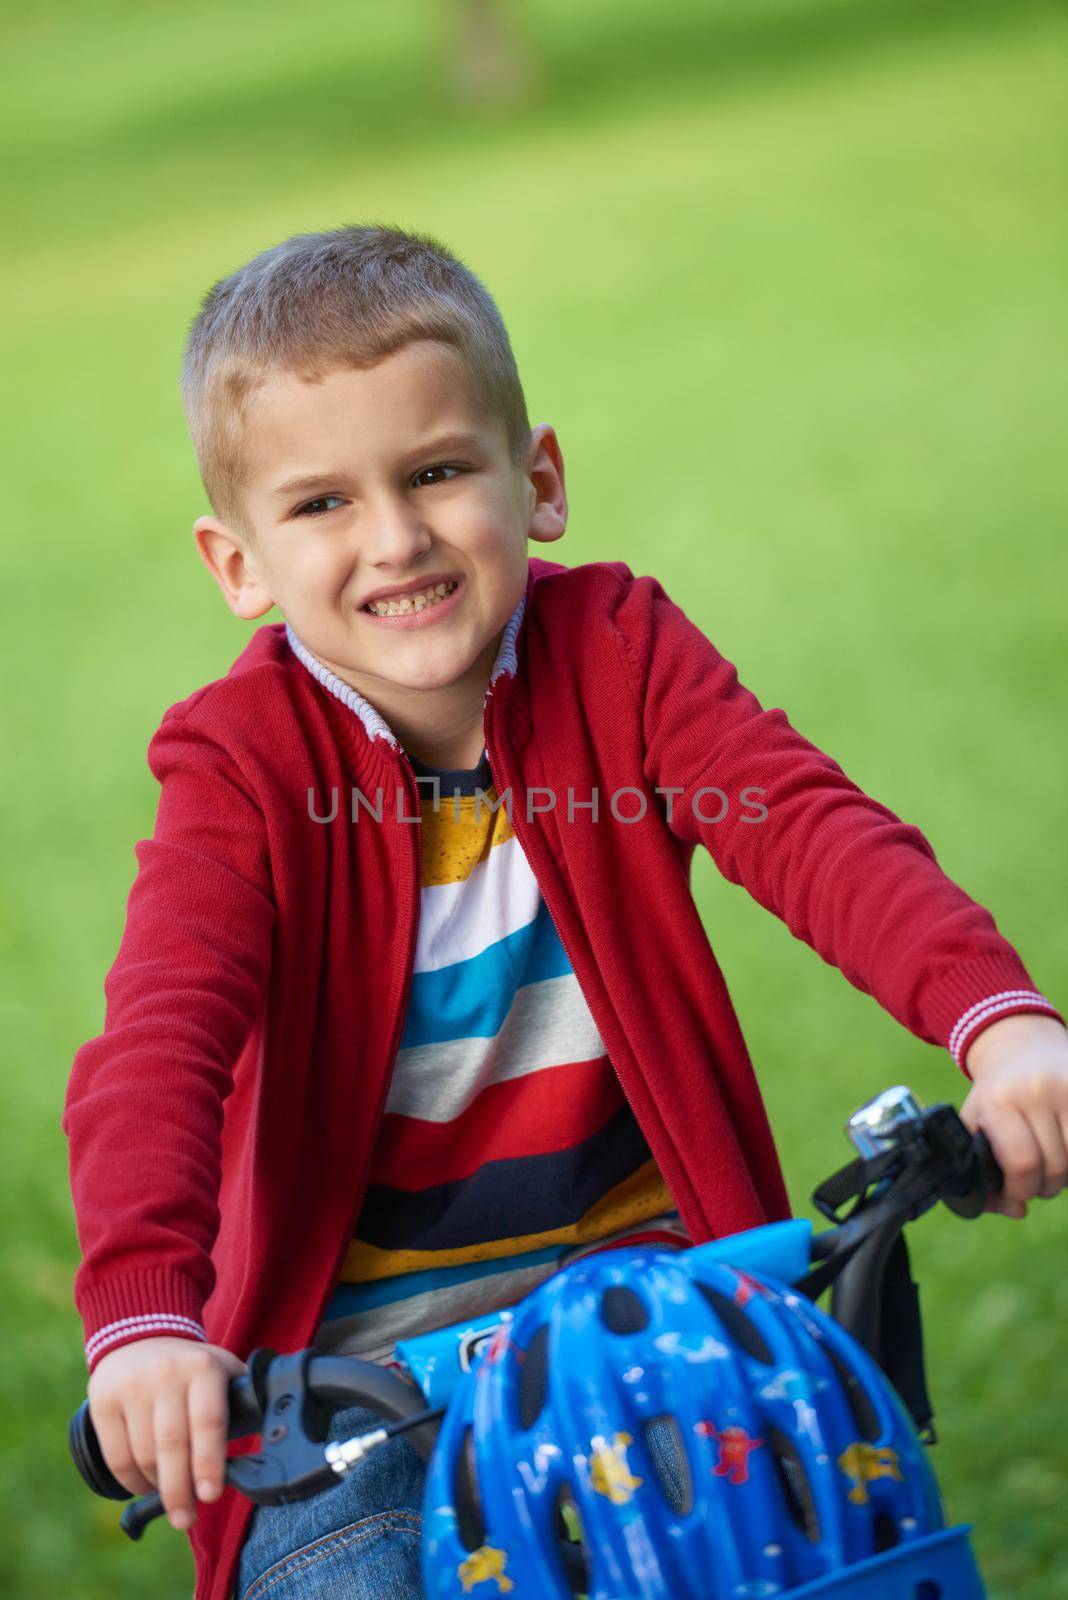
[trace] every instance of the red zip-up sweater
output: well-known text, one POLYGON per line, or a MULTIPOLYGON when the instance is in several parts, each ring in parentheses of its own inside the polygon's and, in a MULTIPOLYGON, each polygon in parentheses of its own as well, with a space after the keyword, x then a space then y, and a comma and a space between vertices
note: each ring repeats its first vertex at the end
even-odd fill
MULTIPOLYGON (((127 1340, 166 1332, 206 1338, 245 1357, 255 1345, 293 1351, 309 1343, 335 1282, 360 1206, 405 1014, 416 938, 420 867, 419 793, 403 750, 364 700, 297 657, 282 624, 260 626, 227 675, 167 710, 147 754, 162 791, 152 839, 140 841, 122 945, 106 980, 105 1032, 80 1047, 73 1065, 63 1121, 83 1260, 74 1282, 91 1364, 127 1340), (381 821, 351 799, 355 789, 373 806, 382 788, 381 821)), ((511 791, 511 818, 627 1097, 695 1243, 787 1215, 788 1202, 759 1090, 727 990, 688 888, 694 845, 915 1035, 952 1048, 958 1063, 981 1027, 1016 1010, 1054 1011, 986 912, 943 874, 924 835, 855 787, 838 766, 739 683, 735 670, 651 577, 635 577, 622 562, 574 567, 532 558, 519 626, 504 642, 485 702, 485 739, 498 795, 511 791)), ((228 1600, 251 1505, 232 1491, 200 1511, 192 1533, 199 1600, 228 1600)))

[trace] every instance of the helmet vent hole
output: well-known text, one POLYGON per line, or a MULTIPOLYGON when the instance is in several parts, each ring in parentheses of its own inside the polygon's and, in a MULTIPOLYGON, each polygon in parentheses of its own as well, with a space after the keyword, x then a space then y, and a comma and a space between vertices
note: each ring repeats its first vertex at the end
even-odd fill
POLYGON ((648 1326, 650 1319, 647 1309, 639 1296, 631 1287, 616 1285, 605 1290, 601 1302, 601 1318, 606 1328, 611 1332, 618 1335, 634 1334, 642 1331, 648 1326))
POLYGON ((475 1462, 475 1453, 472 1429, 469 1425, 465 1431, 455 1468, 454 1501, 456 1509, 460 1542, 467 1551, 474 1552, 486 1542, 485 1528, 475 1462))
POLYGON ((812 1489, 799 1454, 789 1438, 779 1429, 772 1427, 767 1429, 767 1437, 778 1479, 791 1517, 797 1527, 810 1542, 817 1543, 820 1538, 820 1526, 812 1489))
POLYGON ((825 1345, 824 1349, 834 1368, 841 1383, 855 1423, 862 1439, 871 1443, 880 1437, 882 1430, 879 1417, 871 1399, 857 1375, 836 1351, 825 1345))
POLYGON ((547 1388, 547 1359, 549 1326, 543 1323, 532 1336, 519 1368, 518 1399, 519 1421, 522 1429, 527 1430, 533 1427, 545 1404, 547 1388))
POLYGON ((874 1522, 874 1535, 876 1554, 895 1548, 899 1542, 899 1535, 897 1525, 893 1517, 884 1512, 879 1512, 876 1516, 874 1522))
POLYGON ((573 1596, 587 1596, 592 1587, 592 1579, 581 1520, 575 1501, 567 1484, 562 1482, 558 1490, 554 1506, 554 1529, 568 1592, 573 1596))
POLYGON ((940 1584, 932 1580, 923 1580, 913 1589, 913 1600, 943 1600, 944 1590, 940 1584))
POLYGON ((747 1314, 727 1295, 705 1283, 698 1283, 697 1287, 713 1309, 734 1343, 752 1358, 770 1366, 773 1360, 772 1352, 766 1341, 747 1314))
POLYGON ((686 1516, 693 1508, 693 1486, 688 1459, 677 1420, 671 1414, 648 1419, 643 1425, 643 1441, 664 1497, 675 1516, 686 1516))

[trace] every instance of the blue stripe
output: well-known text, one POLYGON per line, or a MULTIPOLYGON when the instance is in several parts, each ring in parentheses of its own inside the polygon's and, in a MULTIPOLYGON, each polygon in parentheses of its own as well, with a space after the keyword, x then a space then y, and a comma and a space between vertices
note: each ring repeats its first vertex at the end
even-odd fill
POLYGON ((573 971, 543 900, 533 921, 489 946, 477 956, 428 972, 414 974, 401 1048, 411 1048, 458 1039, 494 1037, 500 1030, 519 987, 569 974, 573 971))
POLYGON ((557 1260, 575 1246, 569 1244, 560 1244, 517 1255, 445 1268, 429 1269, 371 1282, 338 1285, 324 1315, 323 1321, 338 1317, 352 1315, 406 1299, 415 1295, 557 1260))

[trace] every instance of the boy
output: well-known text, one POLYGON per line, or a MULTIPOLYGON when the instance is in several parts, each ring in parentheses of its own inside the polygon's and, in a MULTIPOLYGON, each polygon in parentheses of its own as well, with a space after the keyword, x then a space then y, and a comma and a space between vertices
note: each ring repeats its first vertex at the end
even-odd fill
POLYGON ((940 872, 929 845, 739 684, 733 669, 652 578, 635 578, 624 564, 527 561, 526 540, 556 541, 568 516, 561 449, 551 426, 530 427, 506 331, 484 286, 436 240, 381 226, 288 239, 213 288, 188 337, 182 392, 212 512, 195 523, 196 547, 235 615, 254 620, 277 604, 285 622, 259 628, 229 673, 168 710, 148 750, 162 792, 152 840, 141 841, 122 945, 108 977, 106 1031, 77 1052, 64 1117, 83 1255, 75 1294, 86 1328, 92 1414, 110 1467, 134 1493, 158 1484, 174 1526, 193 1529, 198 1599, 418 1593, 419 1479, 413 1452, 399 1440, 327 1497, 257 1513, 223 1485, 225 1382, 253 1346, 320 1346, 387 1360, 397 1337, 513 1302, 576 1251, 645 1238, 682 1245, 787 1215, 787 1197, 745 1044, 687 886, 694 845, 921 1038, 947 1046, 973 1083, 964 1116, 988 1131, 1007 1177, 999 1208, 1014 1216, 1062 1189, 1068 1165, 1068 1033, 988 914, 940 872))

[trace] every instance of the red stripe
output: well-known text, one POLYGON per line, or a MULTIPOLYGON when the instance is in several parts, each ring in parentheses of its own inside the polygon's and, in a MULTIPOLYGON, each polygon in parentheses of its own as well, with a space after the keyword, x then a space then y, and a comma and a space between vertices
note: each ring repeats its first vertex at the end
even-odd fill
POLYGON ((573 1257, 569 1257, 569 1261, 580 1259, 584 1256, 618 1248, 629 1248, 640 1245, 668 1245, 677 1250, 689 1248, 692 1242, 681 1232, 670 1231, 665 1229, 655 1229, 636 1232, 607 1242, 596 1241, 585 1247, 573 1257))
POLYGON ((547 1154, 570 1148, 598 1131, 624 1102, 622 1090, 606 1055, 588 1061, 551 1067, 486 1088, 458 1118, 443 1124, 389 1112, 384 1116, 370 1182, 413 1191, 463 1179, 489 1161, 547 1154))

